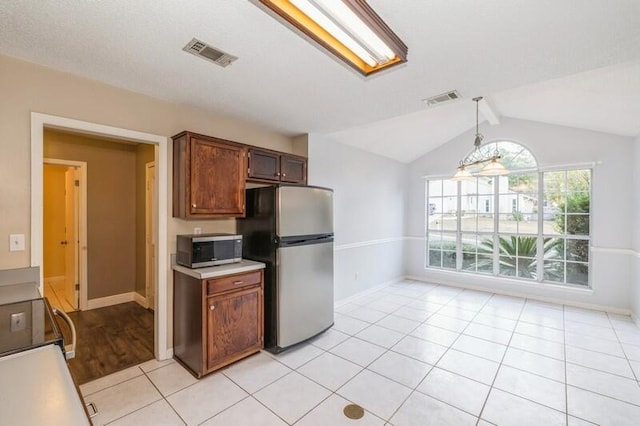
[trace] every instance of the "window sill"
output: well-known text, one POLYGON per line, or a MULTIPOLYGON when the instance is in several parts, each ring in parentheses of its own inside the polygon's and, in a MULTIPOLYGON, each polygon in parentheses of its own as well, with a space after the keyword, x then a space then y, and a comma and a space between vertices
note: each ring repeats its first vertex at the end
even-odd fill
MULTIPOLYGON (((540 282, 534 281, 511 279, 503 276, 485 275, 460 271, 435 268, 428 268, 424 267, 424 272, 428 274, 441 274, 450 276, 465 277, 465 279, 468 277, 473 279, 472 285, 481 285, 489 288, 494 287, 496 283, 526 289, 547 291, 555 293, 568 294, 578 294, 588 296, 594 295, 591 287, 585 287, 569 284, 560 284, 544 281, 540 282)), ((463 285, 466 283, 460 282, 459 285, 463 285)), ((517 291, 517 288, 513 289, 517 291)))

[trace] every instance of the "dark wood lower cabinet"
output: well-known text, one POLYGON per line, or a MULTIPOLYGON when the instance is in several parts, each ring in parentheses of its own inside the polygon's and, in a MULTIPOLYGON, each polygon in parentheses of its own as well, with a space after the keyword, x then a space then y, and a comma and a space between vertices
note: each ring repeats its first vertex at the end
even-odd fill
POLYGON ((242 273, 210 279, 198 279, 174 270, 174 357, 198 378, 256 352, 263 348, 264 325, 263 318, 263 270, 242 273))
POLYGON ((229 363, 235 361, 260 350, 263 346, 262 325, 262 289, 259 285, 246 290, 229 292, 220 295, 207 298, 208 313, 207 330, 207 365, 209 370, 213 370, 229 363))

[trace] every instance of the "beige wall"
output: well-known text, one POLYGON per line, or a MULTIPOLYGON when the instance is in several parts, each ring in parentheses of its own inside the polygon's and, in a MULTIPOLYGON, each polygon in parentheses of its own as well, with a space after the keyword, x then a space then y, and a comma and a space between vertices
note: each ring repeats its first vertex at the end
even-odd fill
POLYGON ((43 276, 46 278, 63 276, 65 273, 65 248, 59 243, 64 239, 65 217, 65 178, 66 166, 50 165, 45 165, 43 171, 43 235, 44 239, 43 250, 43 258, 44 262, 43 271, 43 276))
MULTIPOLYGON (((186 129, 200 133, 288 152, 293 150, 291 138, 244 121, 179 104, 172 103, 35 65, 5 56, 0 55, 0 149, 2 153, 0 159, 0 216, 4 219, 0 224, 0 252, 0 269, 16 268, 30 266, 30 112, 38 112, 170 137, 186 129), (27 248, 24 252, 8 252, 8 236, 12 233, 25 233, 27 248)), ((192 222, 170 219, 168 236, 170 251, 174 250, 176 234, 190 231, 195 226, 200 226, 205 231, 228 231, 234 229, 234 221, 216 221, 192 222)), ((170 202, 165 207, 171 217, 170 202)), ((167 154, 171 162, 171 149, 167 154)))
MULTIPOLYGON (((30 112, 38 112, 170 137, 185 129, 214 136, 287 152, 293 152, 292 138, 256 125, 227 116, 160 100, 21 61, 0 55, 0 199, 0 265, 0 269, 25 267, 30 265, 30 112), (8 252, 8 236, 12 233, 25 233, 27 248, 24 252, 8 252)), ((204 232, 234 232, 235 220, 203 221, 185 221, 171 218, 171 177, 169 172, 168 183, 168 202, 164 207, 169 217, 167 235, 168 251, 165 256, 175 251, 175 234, 192 232, 194 226, 200 226, 204 232)), ((172 274, 168 270, 168 311, 171 320, 172 292, 172 274)), ((171 149, 167 146, 169 167, 171 163, 171 149)), ((171 329, 168 338, 171 343, 171 329)))
POLYGON ((84 136, 46 130, 44 134, 44 157, 87 162, 87 246, 88 300, 134 291, 136 282, 136 166, 137 150, 135 145, 111 142, 84 136))
POLYGON ((146 254, 145 250, 146 246, 146 207, 145 203, 146 199, 146 164, 154 161, 155 156, 154 146, 147 144, 139 144, 136 150, 136 276, 135 291, 146 297, 146 254))

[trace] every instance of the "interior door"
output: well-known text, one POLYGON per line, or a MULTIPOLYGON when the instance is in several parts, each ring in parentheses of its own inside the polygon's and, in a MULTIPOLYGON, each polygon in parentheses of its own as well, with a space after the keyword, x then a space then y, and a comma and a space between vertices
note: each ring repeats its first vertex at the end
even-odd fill
POLYGON ((63 241, 65 252, 65 276, 64 295, 65 299, 74 310, 78 310, 79 291, 75 284, 79 283, 77 266, 78 262, 78 254, 77 247, 78 243, 77 230, 78 217, 77 204, 76 179, 76 169, 70 166, 65 172, 65 237, 63 241))
POLYGON ((147 306, 155 310, 156 274, 156 244, 154 231, 156 219, 154 206, 155 204, 154 190, 155 186, 155 163, 148 163, 146 166, 146 184, 145 207, 145 241, 146 263, 146 294, 147 306))

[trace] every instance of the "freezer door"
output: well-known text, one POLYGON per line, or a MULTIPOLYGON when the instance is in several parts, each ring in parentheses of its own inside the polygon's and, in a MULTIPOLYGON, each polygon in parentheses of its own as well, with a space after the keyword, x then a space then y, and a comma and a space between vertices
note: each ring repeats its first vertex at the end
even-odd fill
POLYGON ((282 186, 277 189, 276 199, 278 210, 276 221, 276 232, 279 237, 329 234, 333 234, 333 191, 322 188, 295 186, 282 186))
POLYGON ((333 241, 318 244, 284 247, 278 249, 278 278, 277 347, 285 348, 314 336, 329 327, 333 324, 333 241))

